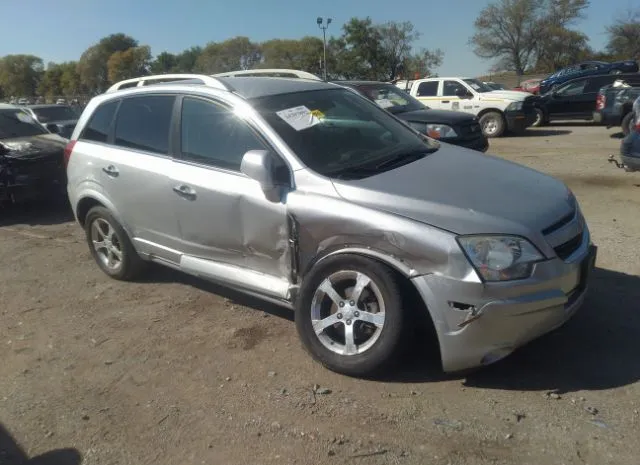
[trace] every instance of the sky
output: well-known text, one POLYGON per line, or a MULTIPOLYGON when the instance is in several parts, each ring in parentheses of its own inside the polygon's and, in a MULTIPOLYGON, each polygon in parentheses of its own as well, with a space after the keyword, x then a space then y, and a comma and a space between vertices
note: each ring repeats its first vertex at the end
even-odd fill
MULTIPOLYGON (((122 32, 132 36, 143 45, 149 45, 154 55, 165 51, 176 53, 195 45, 203 46, 210 42, 219 42, 238 35, 247 36, 254 41, 263 41, 273 38, 297 39, 306 35, 322 36, 315 19, 320 16, 333 18, 326 34, 339 36, 342 25, 352 17, 371 17, 376 24, 391 21, 411 21, 422 36, 415 44, 415 48, 441 49, 445 52, 443 65, 435 71, 442 76, 478 76, 488 71, 493 62, 476 57, 467 42, 473 31, 473 21, 490 0, 404 0, 399 2, 386 0, 325 0, 310 2, 290 0, 250 0, 238 1, 198 0, 0 0, 3 20, 0 30, 0 57, 9 54, 31 54, 41 57, 45 63, 77 60, 85 49, 112 33, 122 32)), ((576 25, 590 37, 590 46, 600 50, 606 42, 605 27, 635 4, 637 0, 592 0, 585 19, 576 25)))

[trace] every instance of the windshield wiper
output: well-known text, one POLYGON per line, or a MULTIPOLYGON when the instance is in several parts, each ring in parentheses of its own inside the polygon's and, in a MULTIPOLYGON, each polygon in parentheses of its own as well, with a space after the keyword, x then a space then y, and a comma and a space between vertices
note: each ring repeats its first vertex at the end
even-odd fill
POLYGON ((392 155, 384 160, 374 165, 374 169, 378 170, 395 167, 406 164, 410 163, 417 160, 425 157, 431 151, 425 150, 414 150, 416 151, 400 152, 396 153, 392 155))

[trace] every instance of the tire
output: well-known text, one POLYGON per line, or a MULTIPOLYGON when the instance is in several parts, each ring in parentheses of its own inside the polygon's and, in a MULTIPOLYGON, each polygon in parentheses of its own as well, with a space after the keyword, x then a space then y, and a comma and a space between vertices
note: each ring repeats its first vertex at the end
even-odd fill
POLYGON ((499 112, 493 111, 489 111, 481 116, 479 120, 482 130, 486 137, 491 138, 499 137, 503 135, 505 130, 506 125, 503 116, 499 112))
POLYGON ((297 304, 295 319, 297 331, 304 346, 314 359, 332 371, 353 377, 368 377, 381 373, 393 360, 405 342, 404 331, 407 315, 403 308, 400 287, 393 274, 381 263, 357 255, 345 254, 326 259, 305 278, 297 304), (345 297, 351 297, 358 279, 363 283, 370 280, 355 302, 345 297), (346 344, 346 328, 350 326, 353 336, 353 345, 346 344), (332 299, 325 290, 327 286, 338 294, 332 299), (373 316, 381 314, 384 309, 382 318, 373 316), (322 321, 326 322, 322 327, 318 324, 322 321), (314 328, 315 320, 318 334, 314 328))
POLYGON ((103 272, 112 278, 125 281, 133 280, 141 274, 145 267, 145 263, 135 250, 128 236, 122 227, 115 219, 108 209, 97 205, 88 211, 85 222, 85 232, 88 245, 94 259, 103 272), (103 243, 105 247, 96 247, 94 241, 103 243), (119 250, 119 255, 114 251, 119 250))
POLYGON ((621 125, 622 132, 625 137, 631 132, 631 128, 634 114, 633 112, 629 112, 624 116, 622 120, 621 125))
POLYGON ((547 124, 546 117, 543 111, 539 108, 535 108, 536 115, 536 119, 532 125, 534 127, 539 127, 543 126, 547 124))

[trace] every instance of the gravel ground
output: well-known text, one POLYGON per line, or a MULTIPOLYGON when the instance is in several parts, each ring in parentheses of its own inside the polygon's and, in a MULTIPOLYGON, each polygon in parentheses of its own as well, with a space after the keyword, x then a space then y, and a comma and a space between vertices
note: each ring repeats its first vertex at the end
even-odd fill
POLYGON ((427 347, 417 344, 388 380, 364 381, 333 374, 311 361, 299 344, 290 313, 169 270, 154 268, 144 283, 121 283, 108 279, 91 260, 83 235, 66 213, 37 211, 4 214, 0 231, 0 314, 0 464, 16 464, 26 456, 45 464, 304 464, 337 463, 397 464, 637 464, 640 447, 640 277, 640 176, 617 170, 605 160, 620 145, 612 130, 577 124, 532 130, 525 136, 493 140, 490 152, 565 179, 579 198, 600 252, 588 303, 575 318, 559 330, 532 343, 496 365, 464 377, 443 376, 427 347))

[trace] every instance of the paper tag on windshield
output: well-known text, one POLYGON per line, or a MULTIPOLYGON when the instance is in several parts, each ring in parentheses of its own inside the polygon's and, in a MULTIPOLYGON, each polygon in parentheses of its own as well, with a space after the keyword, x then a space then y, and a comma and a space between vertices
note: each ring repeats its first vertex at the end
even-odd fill
POLYGON ((24 123, 28 123, 29 124, 34 123, 34 122, 33 118, 29 115, 23 112, 19 112, 15 114, 18 120, 24 123))
POLYGON ((385 109, 390 107, 394 106, 394 103, 388 99, 380 99, 375 102, 381 107, 385 109))
POLYGON ((277 115, 297 131, 300 131, 312 127, 321 122, 317 115, 305 106, 297 106, 299 107, 290 108, 276 112, 277 115))

